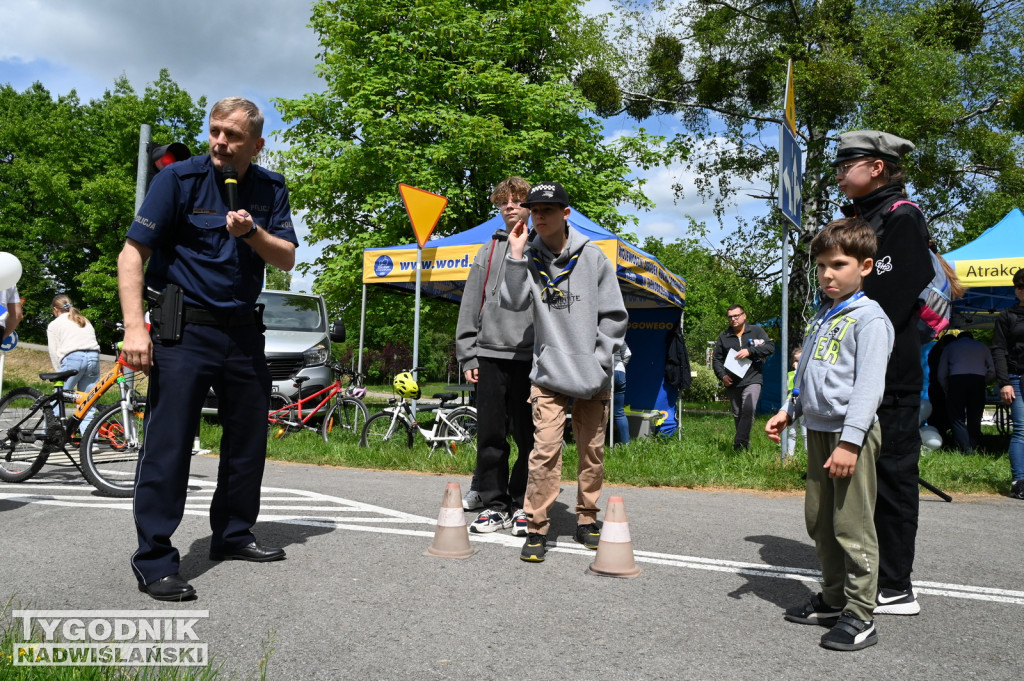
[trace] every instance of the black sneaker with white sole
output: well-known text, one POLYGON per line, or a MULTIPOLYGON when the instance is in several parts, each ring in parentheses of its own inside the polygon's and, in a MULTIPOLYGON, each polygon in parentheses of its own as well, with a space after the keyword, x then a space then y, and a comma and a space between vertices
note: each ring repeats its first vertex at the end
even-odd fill
POLYGON ((857 618, 850 612, 844 612, 833 627, 821 637, 820 645, 825 648, 842 651, 855 651, 877 644, 877 630, 873 621, 864 621, 857 618))
POLYGON ((1009 497, 1015 499, 1024 500, 1024 479, 1013 481, 1010 492, 1009 497))
POLYGON ((786 620, 797 623, 832 627, 842 614, 842 608, 828 605, 824 601, 822 593, 818 593, 802 606, 795 606, 787 609, 784 616, 786 620))
POLYGON ((902 615, 907 616, 917 615, 920 611, 920 605, 917 601, 912 588, 908 588, 906 591, 886 588, 879 588, 874 614, 902 615))

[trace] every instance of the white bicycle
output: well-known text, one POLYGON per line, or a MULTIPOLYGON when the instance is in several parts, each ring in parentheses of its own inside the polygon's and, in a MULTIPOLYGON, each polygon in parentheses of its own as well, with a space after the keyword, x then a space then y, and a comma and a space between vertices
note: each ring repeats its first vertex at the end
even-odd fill
POLYGON ((448 403, 458 399, 458 393, 437 393, 432 397, 440 401, 440 405, 427 411, 436 414, 430 429, 421 427, 412 407, 412 401, 420 398, 421 390, 410 372, 402 372, 393 381, 396 397, 389 400, 390 406, 370 417, 363 427, 360 444, 365 447, 392 447, 413 448, 417 433, 430 445, 431 453, 443 447, 450 455, 467 454, 475 461, 477 444, 477 412, 473 406, 458 406, 450 407, 448 403))

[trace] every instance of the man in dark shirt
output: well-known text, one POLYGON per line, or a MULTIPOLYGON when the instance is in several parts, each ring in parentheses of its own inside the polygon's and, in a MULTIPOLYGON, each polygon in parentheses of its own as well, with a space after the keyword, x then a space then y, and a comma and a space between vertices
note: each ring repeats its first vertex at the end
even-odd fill
POLYGON ((763 381, 762 362, 774 352, 774 343, 758 325, 747 324, 745 311, 740 305, 732 305, 727 312, 729 329, 720 334, 713 351, 713 371, 726 387, 726 391, 731 403, 736 430, 733 446, 738 451, 749 449, 751 431, 763 381), (726 369, 725 362, 730 350, 736 351, 735 358, 739 360, 750 359, 751 363, 744 374, 740 376, 726 369))
POLYGON ((196 592, 179 574, 180 555, 169 540, 183 517, 193 436, 197 428, 203 402, 210 387, 217 391, 222 434, 217 485, 210 508, 210 558, 263 562, 284 559, 284 550, 261 548, 250 530, 259 513, 260 491, 266 452, 266 428, 271 380, 265 359, 263 330, 256 309, 266 262, 286 271, 294 266, 296 242, 284 178, 251 163, 264 145, 262 113, 251 101, 232 97, 216 103, 210 113, 210 153, 168 166, 159 173, 131 226, 118 263, 119 290, 126 329, 124 347, 127 362, 150 374, 144 445, 138 461, 133 509, 140 546, 130 560, 140 590, 159 600, 183 600, 196 592), (148 333, 143 310, 144 288, 164 294, 160 305, 178 309, 170 300, 175 287, 182 289, 181 331, 175 335, 166 322, 148 333), (228 192, 224 178, 233 174, 237 173, 236 192, 228 192))

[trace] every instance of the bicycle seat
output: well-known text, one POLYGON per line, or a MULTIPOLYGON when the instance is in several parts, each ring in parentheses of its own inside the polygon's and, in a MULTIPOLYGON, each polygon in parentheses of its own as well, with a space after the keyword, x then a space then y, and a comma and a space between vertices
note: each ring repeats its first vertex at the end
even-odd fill
POLYGON ((437 393, 433 394, 433 398, 441 401, 442 403, 458 399, 459 397, 458 393, 449 392, 447 393, 437 393))
POLYGON ((292 378, 292 381, 298 385, 300 385, 304 382, 308 381, 311 378, 308 376, 296 376, 292 378))
POLYGON ((62 381, 78 374, 78 370, 65 370, 65 371, 45 373, 40 373, 39 375, 41 380, 51 382, 62 381))

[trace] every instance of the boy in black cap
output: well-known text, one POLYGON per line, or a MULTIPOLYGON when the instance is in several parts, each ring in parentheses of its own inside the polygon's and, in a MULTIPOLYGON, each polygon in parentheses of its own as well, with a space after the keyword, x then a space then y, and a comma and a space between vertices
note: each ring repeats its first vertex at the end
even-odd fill
POLYGON ((609 419, 611 391, 612 355, 624 340, 627 318, 614 268, 603 252, 569 224, 569 199, 563 187, 555 181, 533 185, 523 206, 530 208, 533 230, 530 234, 521 220, 509 235, 505 275, 500 294, 501 306, 516 310, 533 309, 534 339, 530 397, 534 427, 534 448, 530 455, 524 508, 528 518, 528 536, 521 552, 522 561, 543 562, 547 547, 548 512, 560 492, 563 435, 567 409, 572 402, 572 424, 578 451, 577 527, 573 539, 590 549, 597 549, 600 533, 596 520, 603 481, 604 436, 609 419))
POLYGON ((875 614, 915 615, 920 611, 911 584, 918 521, 920 436, 918 419, 923 378, 920 356, 921 347, 916 325, 919 294, 933 278, 927 223, 920 209, 907 200, 904 171, 899 166, 900 157, 914 150, 914 143, 892 134, 872 129, 842 133, 835 162, 839 187, 853 203, 841 209, 846 216, 867 219, 879 239, 874 269, 864 280, 864 294, 879 303, 895 329, 895 343, 887 366, 884 397, 877 413, 881 429, 881 448, 877 464, 878 496, 874 513, 879 546, 879 591, 875 614))

